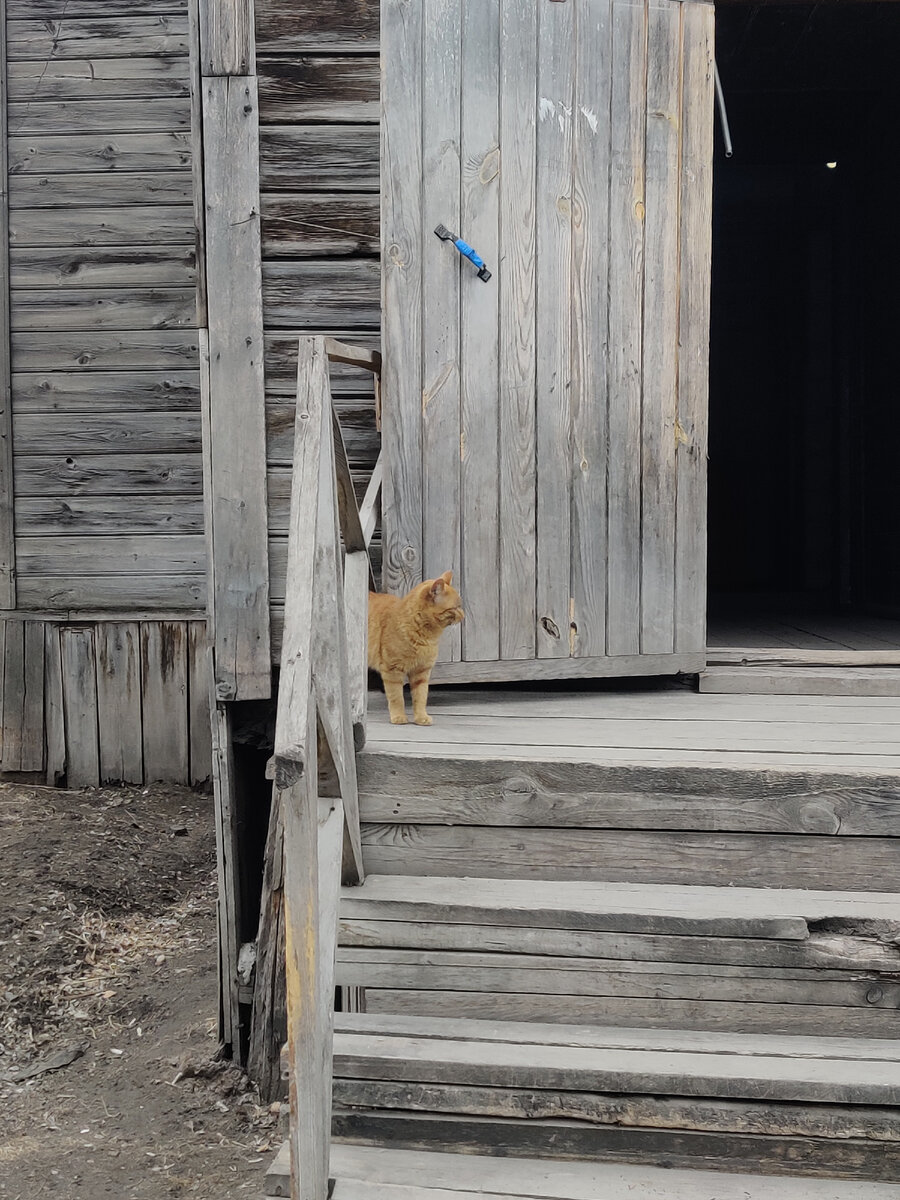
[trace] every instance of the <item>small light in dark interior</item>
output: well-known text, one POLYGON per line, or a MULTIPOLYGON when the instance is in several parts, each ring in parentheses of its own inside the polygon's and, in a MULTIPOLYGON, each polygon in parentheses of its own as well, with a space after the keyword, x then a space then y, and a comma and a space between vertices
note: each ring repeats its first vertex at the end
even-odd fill
POLYGON ((837 168, 837 161, 832 161, 825 164, 827 168, 832 170, 837 168))

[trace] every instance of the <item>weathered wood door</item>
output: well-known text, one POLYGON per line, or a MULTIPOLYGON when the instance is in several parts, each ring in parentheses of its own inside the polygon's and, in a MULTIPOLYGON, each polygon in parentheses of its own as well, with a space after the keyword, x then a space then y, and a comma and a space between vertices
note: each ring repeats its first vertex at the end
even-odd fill
POLYGON ((713 8, 693 0, 382 0, 383 426, 387 467, 384 502, 385 582, 395 592, 451 567, 457 574, 468 619, 447 643, 437 677, 474 680, 629 674, 698 669, 705 650, 705 463, 713 96, 713 8), (489 283, 432 231, 442 223, 475 248, 493 273, 489 283))

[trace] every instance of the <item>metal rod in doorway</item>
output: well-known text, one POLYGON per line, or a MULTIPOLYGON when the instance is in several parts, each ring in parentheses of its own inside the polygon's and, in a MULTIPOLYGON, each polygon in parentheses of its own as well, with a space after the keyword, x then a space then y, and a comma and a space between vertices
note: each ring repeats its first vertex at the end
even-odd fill
POLYGON ((717 64, 714 59, 714 72, 716 99, 721 123, 724 144, 725 156, 729 158, 733 156, 733 150, 724 96, 717 64))

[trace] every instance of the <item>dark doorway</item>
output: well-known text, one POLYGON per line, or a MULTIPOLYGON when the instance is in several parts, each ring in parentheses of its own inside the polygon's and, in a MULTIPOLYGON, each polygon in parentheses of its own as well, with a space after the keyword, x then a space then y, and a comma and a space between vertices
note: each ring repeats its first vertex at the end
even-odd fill
POLYGON ((733 158, 726 158, 718 122, 715 166, 710 387, 709 534, 710 642, 736 645, 742 623, 760 646, 766 626, 831 630, 836 644, 862 649, 900 644, 900 219, 900 3, 754 5, 722 3, 716 13, 717 56, 734 146, 733 158))

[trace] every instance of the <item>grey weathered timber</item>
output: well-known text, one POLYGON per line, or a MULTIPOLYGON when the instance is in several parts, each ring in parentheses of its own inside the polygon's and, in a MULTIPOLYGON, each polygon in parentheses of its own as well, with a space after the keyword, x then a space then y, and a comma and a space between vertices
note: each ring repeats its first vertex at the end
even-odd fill
POLYGON ((368 663, 367 646, 368 624, 368 599, 370 572, 370 564, 367 551, 346 554, 344 561, 344 581, 343 592, 347 655, 349 704, 354 746, 357 751, 363 748, 365 740, 368 687, 368 663))
POLYGON ((350 554, 365 551, 367 547, 363 533, 345 444, 337 411, 329 402, 331 410, 331 439, 336 489, 337 512, 345 553, 350 554))
MULTIPOLYGON (((681 107, 682 4, 661 0, 648 6, 644 204, 644 251, 642 363, 643 388, 641 425, 641 651, 664 654, 674 649, 676 501, 675 434, 678 377, 679 223, 681 180, 681 107)), ((689 105, 706 98, 688 96, 689 105)))
POLYGON ((375 259, 267 261, 263 269, 263 291, 268 325, 272 328, 288 328, 328 329, 343 321, 354 321, 360 326, 378 330, 378 296, 379 268, 375 259))
POLYGON ((3 697, 3 738, 2 769, 35 774, 44 770, 44 636, 40 622, 26 620, 19 625, 7 622, 5 646, 3 697))
POLYGON ((144 622, 141 626, 141 651, 142 667, 140 683, 143 725, 144 782, 163 781, 186 783, 189 776, 187 681, 187 630, 183 622, 144 622))
POLYGON ((610 295, 618 298, 609 313, 608 422, 607 653, 611 655, 636 655, 640 649, 640 516, 642 297, 644 242, 644 169, 646 45, 644 7, 629 0, 612 0, 612 53, 608 287, 610 295))
POLYGON ((690 99, 682 104, 681 193, 679 329, 677 418, 675 427, 677 480, 675 562, 675 650, 690 650, 702 647, 705 640, 706 556, 707 524, 695 516, 704 509, 706 488, 708 359, 712 212, 713 112, 712 91, 714 40, 714 14, 707 5, 690 3, 682 6, 683 38, 683 95, 690 99))
POLYGON ((308 53, 313 48, 332 53, 349 53, 370 52, 376 56, 379 48, 379 0, 364 0, 349 7, 341 0, 257 0, 257 30, 260 44, 265 46, 267 52, 294 56, 308 53))
POLYGON ((139 287, 156 286, 169 287, 193 284, 195 276, 194 251, 190 248, 155 245, 124 248, 90 247, 77 249, 49 247, 12 247, 9 256, 10 283, 13 289, 57 287, 61 289, 114 287, 129 279, 139 287))
POLYGON ((302 58, 284 58, 280 56, 259 56, 256 63, 260 79, 260 99, 262 120, 265 124, 284 122, 291 124, 306 121, 378 122, 379 116, 379 74, 377 58, 354 55, 349 57, 309 55, 305 53, 302 58))
POLYGON ((141 499, 140 506, 130 506, 126 509, 116 497, 91 496, 71 497, 64 499, 28 497, 15 500, 16 529, 23 536, 42 534, 55 537, 73 535, 77 536, 105 533, 140 534, 144 533, 203 534, 202 501, 196 496, 167 496, 141 499))
POLYGON ((66 773, 67 750, 59 628, 50 622, 44 624, 45 644, 44 719, 46 747, 46 782, 49 787, 58 787, 66 773))
POLYGON ((214 677, 211 668, 208 679, 210 708, 218 884, 218 903, 217 907, 219 959, 219 1038, 240 1057, 240 1018, 238 997, 239 985, 237 968, 240 943, 241 883, 238 867, 239 860, 237 840, 238 836, 232 730, 232 710, 229 705, 217 703, 214 677))
POLYGON ((847 666, 859 668, 874 666, 900 666, 900 650, 888 649, 871 649, 795 648, 777 645, 770 649, 755 647, 743 648, 710 644, 707 651, 709 665, 734 667, 771 666, 832 667, 847 666))
MULTIPOLYGON (((23 333, 12 337, 12 363, 14 371, 67 371, 78 375, 84 367, 106 372, 196 370, 198 363, 197 336, 191 329, 177 329, 160 330, 59 332, 49 344, 45 334, 23 333)), ((152 385, 165 384, 165 379, 154 376, 151 381, 152 385)))
POLYGON ((252 76, 255 72, 254 0, 200 0, 200 28, 201 66, 202 76, 252 76))
MULTIPOLYGON (((318 190, 326 179, 328 190, 332 192, 370 190, 378 192, 380 170, 378 129, 370 126, 275 126, 265 129, 260 148, 260 171, 261 185, 264 191, 297 191, 318 190)), ((341 326, 346 325, 346 317, 339 316, 334 324, 341 326)), ((416 82, 406 75, 406 83, 416 82)))
POLYGON ((9 242, 8 143, 8 82, 6 65, 7 51, 7 24, 5 0, 0 0, 0 607, 11 608, 16 605, 13 497, 12 407, 11 378, 9 242))
MULTIPOLYGON (((104 205, 133 206, 145 204, 156 196, 162 204, 173 205, 190 202, 192 181, 190 172, 182 170, 112 172, 102 177, 104 205)), ((31 175, 24 174, 11 177, 9 191, 11 213, 29 207, 42 208, 55 207, 63 194, 74 206, 83 207, 96 200, 99 182, 98 175, 82 168, 80 173, 67 173, 60 175, 48 172, 31 175)))
POLYGON ((203 540, 201 535, 152 535, 71 536, 58 540, 45 537, 21 537, 16 539, 19 577, 65 575, 111 575, 117 573, 152 576, 162 572, 177 575, 201 575, 203 567, 203 540))
POLYGON ((329 361, 362 368, 378 374, 382 367, 382 360, 380 352, 363 347, 349 344, 333 337, 325 337, 325 349, 329 361))
MULTIPOLYGON (((477 459, 478 449, 461 440, 460 378, 459 361, 461 274, 459 260, 450 247, 436 242, 424 247, 428 267, 429 290, 422 311, 423 365, 422 442, 428 469, 423 472, 422 487, 424 560, 421 568, 424 578, 434 578, 449 569, 460 572, 459 540, 461 492, 461 459, 477 459)), ((458 126, 461 100, 462 5, 457 0, 423 6, 423 95, 443 95, 446 102, 423 109, 423 220, 426 233, 442 222, 454 231, 460 228, 461 145, 458 126)), ((439 659, 460 659, 461 627, 453 626, 440 640, 439 659)))
POLYGON ((219 78, 204 82, 204 178, 207 213, 206 234, 209 341, 210 469, 212 490, 212 528, 207 532, 213 561, 214 655, 219 699, 267 698, 271 690, 266 527, 264 395, 259 222, 258 134, 255 79, 219 78))
POLYGON ((8 141, 9 170, 18 174, 36 175, 46 173, 51 176, 83 172, 95 172, 95 190, 98 186, 97 174, 103 172, 171 171, 180 168, 190 171, 190 136, 183 132, 129 133, 43 134, 30 137, 12 134, 8 141))
MULTIPOLYGON (((460 470, 458 503, 461 538, 459 577, 467 618, 461 629, 462 654, 468 660, 496 660, 499 656, 500 599, 498 574, 499 542, 498 355, 499 291, 495 280, 483 285, 465 263, 456 262, 459 279, 460 470)), ((499 5, 463 7, 459 128, 460 162, 460 224, 463 235, 490 265, 496 263, 499 251, 500 173, 499 53, 500 25, 499 5)), ((432 239, 423 261, 423 271, 436 253, 453 254, 451 247, 432 239)), ((434 285, 429 269, 423 276, 422 305, 427 310, 434 285)), ((423 136, 428 127, 426 114, 433 103, 432 95, 423 89, 423 136)), ((432 233, 423 212, 423 238, 432 233)), ((429 458, 424 469, 427 476, 437 465, 429 458)))
POLYGON ((203 166, 203 146, 204 130, 203 113, 204 97, 202 64, 203 58, 201 0, 187 0, 190 48, 190 129, 192 146, 193 180, 193 228, 197 274, 196 316, 198 328, 208 329, 206 268, 207 264, 205 182, 203 166))
POLYGON ((289 194, 265 193, 262 197, 262 243, 264 256, 308 257, 357 254, 378 255, 380 243, 378 193, 351 193, 319 194, 301 193, 289 194))
POLYGON ((60 629, 61 663, 67 751, 66 762, 67 783, 69 787, 95 787, 99 782, 100 771, 96 679, 96 664, 93 629, 85 628, 60 629))
POLYGON ((87 450, 93 453, 107 452, 117 454, 121 451, 155 453, 199 453, 201 446, 200 411, 181 411, 158 413, 137 412, 90 414, 82 412, 21 413, 17 411, 12 422, 17 455, 45 454, 63 451, 87 450))
POLYGON ((172 368, 168 369, 132 371, 69 369, 62 368, 55 370, 21 371, 13 375, 12 384, 16 416, 104 412, 123 415, 133 411, 145 414, 161 411, 167 413, 199 411, 199 392, 197 370, 172 368))
POLYGON ((41 62, 51 57, 58 59, 81 58, 87 49, 96 58, 132 55, 144 57, 186 55, 188 50, 187 14, 183 11, 166 15, 143 15, 131 14, 106 17, 93 15, 89 20, 66 16, 66 20, 10 20, 7 31, 8 53, 11 60, 34 60, 41 62))
POLYGON ((571 558, 570 494, 572 459, 571 397, 572 204, 573 128, 580 115, 575 110, 576 6, 566 3, 539 9, 539 50, 537 72, 536 199, 536 249, 537 327, 542 336, 537 355, 536 482, 537 498, 536 545, 536 650, 538 658, 568 658, 571 650, 570 562, 571 558))
POLYGON ((58 576, 25 576, 18 583, 18 601, 25 608, 71 611, 75 620, 80 620, 85 612, 97 613, 106 608, 113 610, 130 609, 129 616, 136 615, 135 610, 142 609, 147 616, 150 606, 174 609, 191 610, 194 615, 203 610, 206 598, 206 585, 202 576, 135 576, 113 575, 58 576))
MULTIPOLYGON (((79 206, 66 207, 64 222, 49 220, 46 213, 28 208, 13 208, 10 214, 10 242, 14 247, 53 246, 77 247, 138 245, 151 227, 160 244, 172 246, 194 246, 193 211, 188 204, 156 204, 107 207, 79 206)), ((178 101, 178 109, 184 108, 183 101, 178 101)))
POLYGON ((573 163, 571 228, 572 246, 571 369, 572 464, 571 469, 571 606, 569 636, 570 652, 582 658, 606 653, 607 476, 608 404, 608 331, 610 306, 617 302, 608 289, 611 77, 612 73, 611 0, 596 2, 576 10, 575 93, 573 108, 573 163))
POLYGON ((420 419, 423 388, 422 363, 422 282, 424 239, 435 236, 425 228, 419 202, 422 173, 420 110, 423 97, 422 62, 423 8, 396 0, 386 0, 382 5, 382 39, 389 52, 390 70, 385 71, 382 84, 382 145, 383 167, 382 219, 383 393, 383 440, 385 463, 382 507, 387 534, 384 563, 384 590, 403 593, 422 580, 422 440, 420 419))
POLYGON ((280 1087, 280 1054, 287 1037, 285 966, 283 811, 280 791, 273 787, 264 860, 253 996, 253 1013, 250 1031, 248 1058, 248 1070, 266 1103, 278 1098, 280 1087))
POLYGON ((900 696, 900 666, 866 667, 855 668, 847 666, 803 666, 792 664, 788 667, 767 666, 709 667, 701 673, 699 686, 702 693, 811 696, 816 695, 845 696, 874 696, 893 697, 900 696))
MULTIPOLYGON (((673 675, 679 673, 697 673, 705 664, 705 652, 691 654, 661 655, 624 654, 613 657, 554 659, 552 674, 554 678, 565 679, 636 676, 641 675, 673 675)), ((476 683, 542 679, 548 676, 547 670, 540 660, 521 659, 514 661, 463 663, 437 663, 431 679, 436 683, 476 683)))
POLYGON ((97 131, 107 132, 172 131, 190 128, 190 114, 180 97, 149 97, 135 100, 117 99, 113 105, 108 100, 77 100, 14 101, 9 107, 10 128, 20 135, 33 135, 49 133, 77 133, 97 131))
MULTIPOLYGON (((34 21, 47 19, 58 20, 63 11, 67 17, 78 18, 96 18, 98 9, 95 0, 9 0, 9 8, 11 15, 17 19, 34 21)), ((153 16, 180 16, 183 6, 176 0, 118 0, 116 11, 120 17, 135 13, 146 17, 153 16)))
POLYGON ((45 330, 50 319, 60 331, 91 331, 112 330, 135 326, 145 329, 162 329, 192 325, 194 317, 194 288, 170 287, 128 289, 118 288, 95 288, 23 289, 15 292, 12 299, 11 324, 14 333, 45 330))
POLYGON ((57 59, 51 57, 40 64, 36 73, 34 61, 14 61, 8 64, 9 86, 18 97, 32 96, 35 101, 64 100, 91 100, 188 96, 188 65, 185 57, 138 57, 93 57, 57 59))
POLYGON ((499 586, 502 599, 499 628, 499 650, 502 660, 535 658, 535 437, 536 403, 535 153, 536 119, 533 82, 537 71, 537 7, 506 0, 501 7, 500 58, 499 62, 501 170, 499 256, 505 267, 499 318, 499 448, 500 470, 499 522, 499 586))
POLYGON ((364 497, 360 506, 360 522, 363 532, 363 536, 367 546, 370 544, 380 515, 381 491, 383 476, 383 457, 379 454, 368 483, 364 497))
POLYGON ((319 861, 319 806, 316 783, 316 708, 314 695, 306 708, 303 735, 308 755, 303 774, 287 788, 281 789, 284 829, 284 891, 286 946, 286 978, 291 1116, 291 1196, 298 1200, 324 1200, 327 1189, 329 1150, 329 1127, 325 1116, 329 1109, 331 1047, 328 1032, 332 995, 326 997, 322 990, 326 969, 324 960, 333 949, 321 941, 320 873, 337 868, 337 863, 319 861))
POLYGON ((211 751, 211 718, 209 708, 208 683, 210 671, 208 634, 205 621, 192 621, 186 623, 188 651, 188 719, 190 767, 189 782, 193 787, 204 785, 211 779, 212 772, 211 751))
MULTIPOLYGON (((124 623, 110 622, 97 625, 95 629, 95 643, 97 662, 97 697, 99 741, 100 782, 144 783, 142 732, 141 641, 140 628, 136 622, 124 623)), ((161 664, 147 660, 148 671, 158 669, 161 664)))

